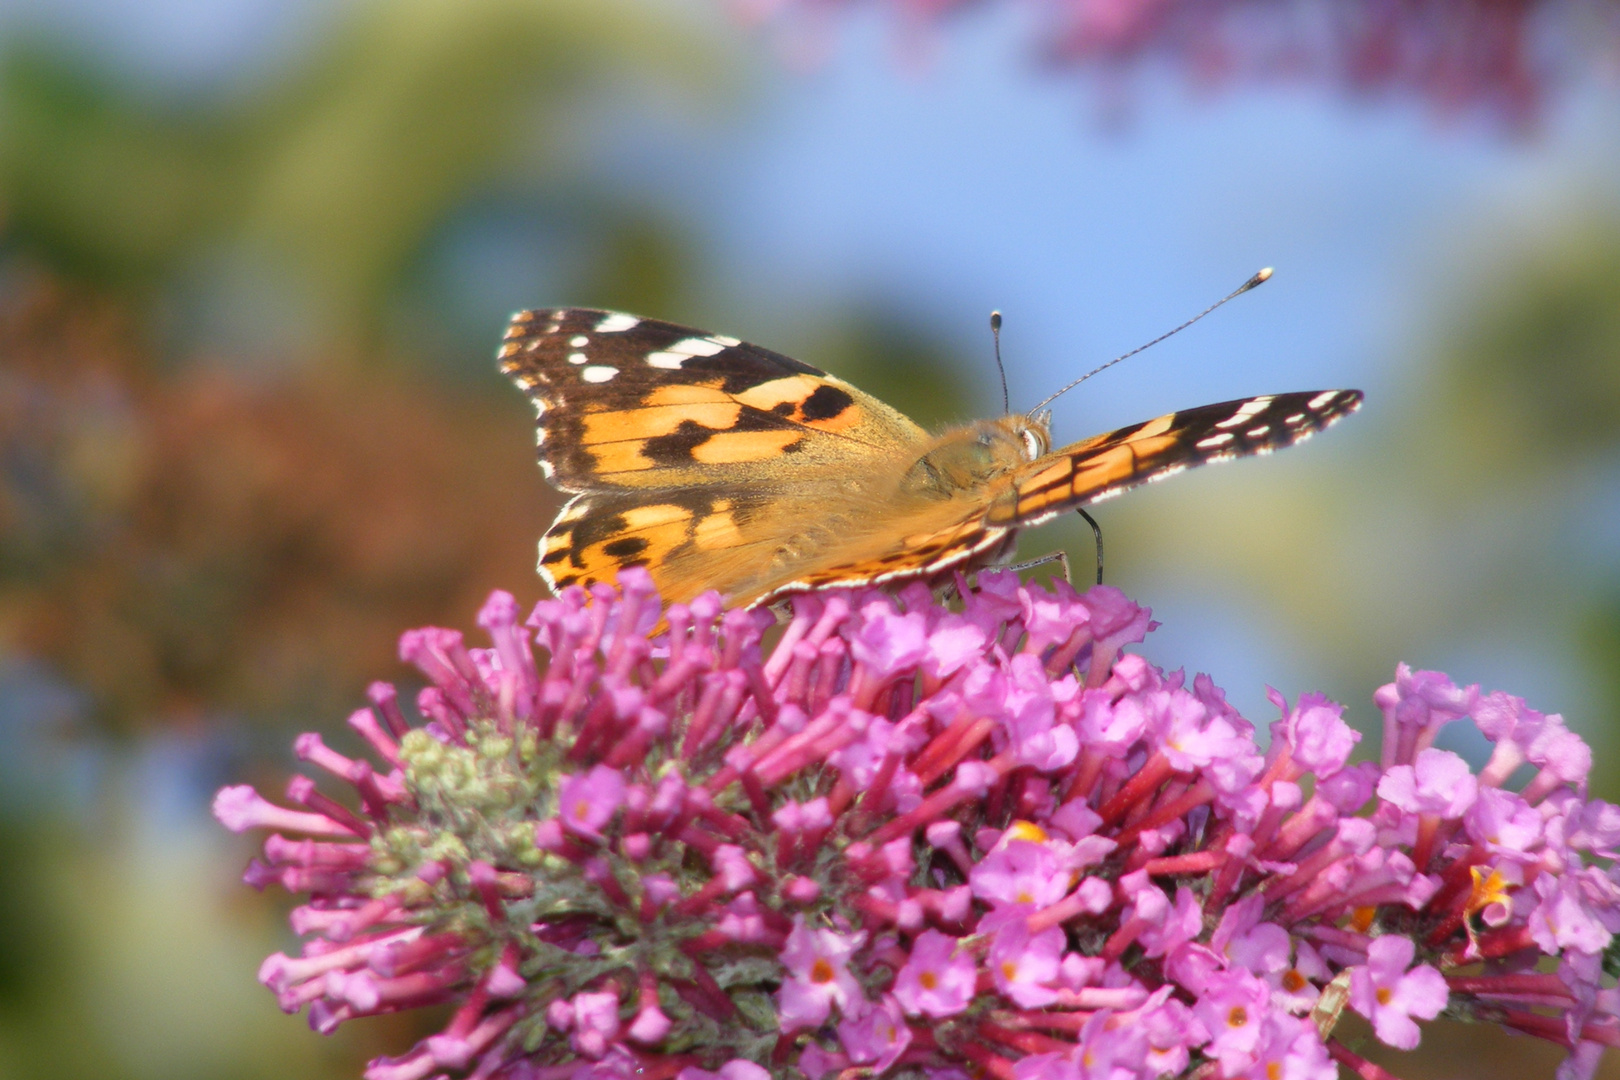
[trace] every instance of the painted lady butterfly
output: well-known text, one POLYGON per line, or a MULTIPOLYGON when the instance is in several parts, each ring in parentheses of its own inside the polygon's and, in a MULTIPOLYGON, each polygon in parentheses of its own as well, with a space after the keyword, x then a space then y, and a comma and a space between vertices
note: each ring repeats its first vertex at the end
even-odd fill
POLYGON ((1010 553, 1017 530, 1197 465, 1264 453, 1298 442, 1357 409, 1363 395, 1354 389, 1269 395, 1184 410, 1049 451, 1049 413, 984 420, 931 435, 896 410, 826 372, 733 338, 615 312, 567 307, 516 314, 499 353, 502 369, 532 397, 538 411, 539 456, 546 477, 572 496, 541 541, 539 571, 553 590, 613 579, 620 567, 645 565, 666 601, 686 601, 713 587, 735 605, 755 605, 797 591, 931 577, 1000 561, 1010 553))

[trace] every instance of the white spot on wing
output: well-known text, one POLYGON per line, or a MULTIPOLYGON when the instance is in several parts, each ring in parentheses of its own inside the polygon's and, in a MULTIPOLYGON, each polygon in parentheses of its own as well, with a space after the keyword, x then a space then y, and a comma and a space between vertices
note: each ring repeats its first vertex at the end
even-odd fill
POLYGON ((619 369, 610 366, 598 365, 591 365, 582 369, 581 376, 586 382, 595 383, 602 383, 611 379, 619 373, 619 369))
POLYGON ((1311 399, 1307 404, 1307 408, 1313 411, 1320 410, 1337 397, 1337 391, 1324 391, 1311 399))
POLYGON ((609 313, 599 321, 595 328, 597 333, 611 333, 628 331, 638 325, 641 321, 638 317, 621 313, 609 313))
POLYGON ((1230 417, 1225 420, 1218 422, 1215 426, 1220 429, 1225 429, 1242 425, 1253 417, 1258 415, 1266 410, 1274 399, 1273 395, 1263 395, 1246 402, 1230 417))
POLYGON ((1250 438, 1261 438, 1272 429, 1270 424, 1265 425, 1261 425, 1244 432, 1245 437, 1250 438))
POLYGON ((1307 419, 1306 414, 1300 413, 1296 413, 1284 418, 1284 422, 1290 426, 1297 426, 1302 423, 1307 419))
POLYGON ((570 346, 576 349, 585 347, 589 342, 588 336, 584 335, 576 335, 570 339, 570 346))
MULTIPOLYGON (((1106 489, 1087 498, 1084 505, 1091 505, 1116 498, 1124 493, 1128 488, 1116 488, 1106 489)), ((1160 474, 1148 478, 1148 483, 1161 478, 1160 474)), ((1171 475, 1167 470, 1164 476, 1171 475)), ((1052 520, 1049 516, 1046 520, 1052 520)))
POLYGON ((569 355, 568 360, 570 364, 581 365, 587 363, 588 359, 587 355, 582 352, 574 352, 569 355))
POLYGON ((708 340, 718 344, 724 347, 736 347, 742 344, 741 340, 725 335, 710 335, 708 340))
POLYGON ((651 366, 673 370, 681 368, 686 360, 693 357, 708 357, 716 355, 728 347, 721 339, 712 338, 689 338, 678 341, 663 350, 649 354, 646 360, 651 366))
POLYGON ((1233 441, 1235 437, 1231 432, 1221 432, 1198 441, 1195 445, 1200 449, 1207 449, 1221 446, 1233 441))
MULTIPOLYGON (((1149 475, 1146 479, 1146 483, 1155 483, 1185 471, 1189 466, 1184 463, 1170 466, 1158 472, 1149 475)), ((1110 498, 1124 493, 1127 488, 1119 488, 1108 492, 1099 498, 1110 498)), ((1211 461, 1225 460, 1225 458, 1215 458, 1211 461)))
POLYGON ((691 356, 713 356, 724 350, 727 346, 711 338, 689 338, 680 341, 669 347, 670 352, 685 354, 691 356))

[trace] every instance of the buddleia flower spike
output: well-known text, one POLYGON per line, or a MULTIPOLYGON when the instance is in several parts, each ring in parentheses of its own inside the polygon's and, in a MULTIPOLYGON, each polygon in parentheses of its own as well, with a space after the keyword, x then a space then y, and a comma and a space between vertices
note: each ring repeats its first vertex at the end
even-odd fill
POLYGON ((988 572, 953 611, 922 585, 798 595, 780 637, 765 638, 768 615, 723 606, 713 592, 667 608, 667 631, 649 638, 662 607, 648 573, 631 568, 615 587, 570 588, 523 618, 511 595, 495 593, 479 615, 487 646, 442 628, 407 632, 400 653, 426 684, 411 704, 380 683, 349 719, 348 749, 305 734, 295 745, 308 769, 274 802, 241 785, 220 791, 214 813, 230 830, 268 833, 245 879, 304 897, 290 918, 302 951, 268 958, 259 973, 282 1007, 327 1033, 353 1018, 433 1007, 448 1009, 440 1032, 367 1066, 367 1080, 449 1076, 521 1080, 816 1080, 836 1076, 1032 1080, 1181 1077, 1389 1078, 1340 1037, 1344 1010, 1363 1014, 1380 1043, 1410 1050, 1435 1016, 1484 1022, 1573 1048, 1560 1077, 1588 1077, 1620 1035, 1620 1001, 1608 975, 1620 910, 1615 867, 1620 809, 1586 795, 1591 752, 1560 720, 1511 697, 1403 666, 1373 697, 1385 720, 1378 760, 1351 760, 1360 738, 1325 697, 1269 695, 1276 712, 1265 743, 1208 677, 1166 673, 1130 650, 1155 624, 1117 589, 1041 588, 988 572), (1448 724, 1467 724, 1493 748, 1479 772, 1435 742, 1448 724))

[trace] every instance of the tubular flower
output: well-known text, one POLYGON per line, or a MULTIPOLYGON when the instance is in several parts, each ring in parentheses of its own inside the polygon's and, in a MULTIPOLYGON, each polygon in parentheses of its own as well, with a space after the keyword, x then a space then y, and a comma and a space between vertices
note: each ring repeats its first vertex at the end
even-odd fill
POLYGON ((349 1018, 449 1004, 448 1023, 402 1056, 371 1061, 367 1080, 462 1076, 519 1080, 814 1080, 846 1070, 938 1080, 1120 1080, 1183 1075, 1331 1080, 1340 1064, 1369 1077, 1388 1076, 1333 1038, 1343 1004, 1366 1015, 1381 1040, 1409 1048, 1435 1015, 1492 1022, 1574 1048, 1563 1077, 1590 1076, 1604 1047, 1620 1043, 1620 997, 1603 971, 1620 918, 1620 809, 1584 796, 1590 755, 1559 718, 1404 665, 1374 699, 1385 715, 1384 760, 1350 764, 1357 735, 1323 697, 1281 698, 1267 748, 1208 678, 1166 674, 1125 649, 1153 628, 1148 613, 1111 588, 1047 590, 988 573, 953 612, 921 587, 801 595, 772 646, 770 614, 723 609, 713 594, 663 611, 645 572, 625 571, 619 588, 569 589, 522 621, 512 597, 496 592, 478 616, 491 647, 470 649, 454 630, 410 631, 400 652, 426 678, 410 720, 393 687, 376 683, 349 723, 369 753, 352 758, 308 734, 297 740, 299 758, 348 790, 342 799, 297 776, 279 806, 243 786, 220 791, 214 813, 231 830, 270 830, 245 879, 307 896, 291 917, 302 955, 269 957, 259 974, 283 1007, 328 1033, 349 1018), (1433 742, 1444 724, 1469 721, 1495 745, 1480 774, 1433 742))

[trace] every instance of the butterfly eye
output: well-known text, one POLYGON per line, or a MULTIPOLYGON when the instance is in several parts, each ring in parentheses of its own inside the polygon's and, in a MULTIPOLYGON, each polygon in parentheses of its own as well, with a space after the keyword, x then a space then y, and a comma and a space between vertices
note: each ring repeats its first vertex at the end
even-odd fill
POLYGON ((1025 428, 1020 433, 1022 437, 1026 455, 1029 460, 1036 460, 1044 451, 1043 441, 1033 429, 1025 428))

